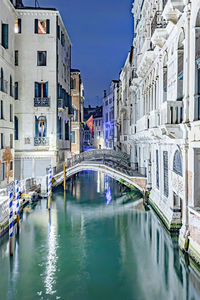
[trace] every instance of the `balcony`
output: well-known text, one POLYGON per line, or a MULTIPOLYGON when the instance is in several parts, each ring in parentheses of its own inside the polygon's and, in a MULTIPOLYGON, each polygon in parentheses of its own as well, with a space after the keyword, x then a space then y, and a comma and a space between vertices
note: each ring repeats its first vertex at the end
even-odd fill
POLYGON ((34 100, 34 107, 50 107, 50 98, 48 97, 35 97, 34 100))
POLYGON ((159 126, 160 124, 160 115, 158 111, 156 110, 152 111, 151 110, 149 117, 149 128, 155 128, 159 126))
POLYGON ((168 37, 168 34, 166 29, 168 22, 164 20, 162 16, 162 12, 161 11, 157 11, 155 14, 151 24, 151 40, 154 45, 159 47, 162 48, 165 42, 168 37))
POLYGON ((137 121, 137 133, 145 130, 149 129, 149 115, 145 115, 137 121))
POLYGON ((138 76, 143 78, 151 66, 152 62, 153 63, 155 56, 154 50, 152 46, 152 43, 150 38, 147 38, 145 41, 140 53, 138 59, 138 63, 137 74, 138 76))
POLYGON ((176 24, 180 16, 183 11, 185 5, 184 0, 163 0, 163 14, 162 14, 165 20, 172 22, 174 24, 176 24))
POLYGON ((61 97, 59 100, 58 98, 58 109, 59 111, 63 111, 64 109, 64 101, 61 97))
POLYGON ((183 102, 181 101, 167 101, 163 103, 161 107, 161 125, 170 124, 178 124, 182 123, 183 119, 183 102))
POLYGON ((8 94, 8 81, 4 80, 3 81, 0 77, 0 91, 5 93, 8 94))
POLYGON ((34 140, 34 146, 49 146, 49 138, 45 137, 35 137, 34 140))

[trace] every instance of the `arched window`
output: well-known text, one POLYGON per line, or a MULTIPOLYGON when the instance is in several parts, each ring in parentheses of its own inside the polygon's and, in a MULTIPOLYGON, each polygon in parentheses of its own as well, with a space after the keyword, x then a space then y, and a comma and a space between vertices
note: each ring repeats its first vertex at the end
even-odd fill
POLYGON ((2 86, 0 86, 2 93, 4 90, 4 77, 3 68, 1 68, 1 74, 0 85, 2 86))
POLYGON ((182 162, 181 158, 180 153, 177 149, 174 155, 173 166, 173 171, 177 174, 181 176, 182 176, 182 162))
POLYGON ((12 77, 10 74, 10 96, 13 97, 13 86, 12 77))
POLYGON ((184 33, 182 32, 179 37, 177 53, 178 55, 178 70, 177 75, 178 73, 177 82, 177 100, 182 100, 183 96, 183 85, 184 75, 183 71, 184 57, 184 43, 183 45, 184 39, 184 33))
POLYGON ((47 124, 46 117, 42 116, 38 117, 40 118, 35 117, 35 131, 36 137, 40 137, 42 138, 46 137, 47 124))
POLYGON ((15 137, 15 140, 18 140, 18 119, 15 115, 14 122, 15 137))
POLYGON ((164 58, 163 65, 163 102, 166 101, 167 101, 167 94, 168 78, 168 67, 167 65, 168 57, 166 53, 164 58))
POLYGON ((194 109, 194 115, 195 113, 194 119, 196 120, 200 120, 200 9, 197 16, 196 24, 195 39, 195 65, 196 81, 195 79, 196 87, 196 93, 194 109))

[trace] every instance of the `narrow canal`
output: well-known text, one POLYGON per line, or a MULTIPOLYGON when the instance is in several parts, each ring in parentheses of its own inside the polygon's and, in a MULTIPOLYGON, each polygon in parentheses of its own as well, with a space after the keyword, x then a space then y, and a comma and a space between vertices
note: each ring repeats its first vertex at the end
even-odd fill
POLYGON ((9 258, 9 248, 7 236, 0 240, 0 300, 20 300, 51 299, 80 300, 152 300, 195 300, 200 299, 200 279, 197 272, 187 262, 181 255, 178 249, 177 236, 171 238, 167 233, 152 210, 145 211, 141 204, 135 208, 119 205, 118 201, 124 191, 124 187, 112 179, 100 173, 90 172, 82 172, 73 181, 69 181, 67 186, 68 190, 64 198, 62 187, 58 188, 54 194, 50 218, 48 213, 46 200, 39 201, 35 207, 27 208, 23 215, 20 236, 15 238, 15 249, 13 259, 9 258))

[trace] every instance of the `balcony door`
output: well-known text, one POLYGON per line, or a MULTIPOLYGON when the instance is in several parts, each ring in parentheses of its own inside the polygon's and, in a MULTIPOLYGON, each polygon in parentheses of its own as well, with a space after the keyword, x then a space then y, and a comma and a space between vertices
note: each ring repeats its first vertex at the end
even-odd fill
POLYGON ((35 82, 35 97, 38 98, 44 98, 48 97, 48 82, 42 83, 44 82, 35 82))
POLYGON ((36 116, 35 119, 35 130, 36 132, 35 131, 36 137, 38 137, 42 138, 46 137, 47 124, 46 117, 40 116, 42 117, 37 118, 36 116))

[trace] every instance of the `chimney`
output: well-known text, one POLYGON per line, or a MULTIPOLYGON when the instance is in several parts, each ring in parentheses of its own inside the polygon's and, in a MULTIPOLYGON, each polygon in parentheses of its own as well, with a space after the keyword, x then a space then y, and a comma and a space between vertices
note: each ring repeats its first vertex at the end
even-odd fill
POLYGON ((20 8, 24 6, 22 0, 16 0, 16 8, 20 8))
POLYGON ((104 90, 104 99, 106 96, 106 90, 104 90))

